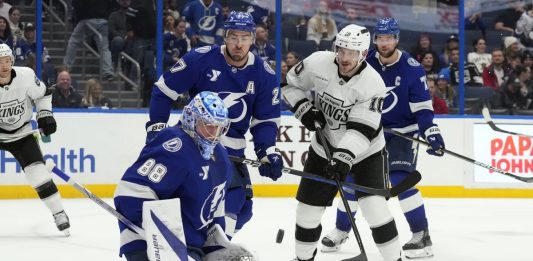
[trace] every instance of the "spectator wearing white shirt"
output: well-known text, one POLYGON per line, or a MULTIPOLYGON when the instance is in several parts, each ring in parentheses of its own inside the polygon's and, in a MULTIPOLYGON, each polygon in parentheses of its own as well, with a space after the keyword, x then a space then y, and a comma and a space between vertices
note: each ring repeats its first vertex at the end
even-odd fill
POLYGON ((485 68, 492 63, 492 55, 486 52, 486 40, 482 37, 478 37, 480 38, 475 39, 472 44, 473 46, 473 52, 468 53, 467 57, 467 61, 474 64, 475 65, 478 72, 482 73, 485 68))

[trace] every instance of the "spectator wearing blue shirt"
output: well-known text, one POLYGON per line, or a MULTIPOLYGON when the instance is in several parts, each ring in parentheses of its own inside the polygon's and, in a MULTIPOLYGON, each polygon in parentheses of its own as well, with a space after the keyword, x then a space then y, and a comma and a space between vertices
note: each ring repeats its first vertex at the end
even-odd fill
POLYGON ((268 40, 269 36, 268 31, 265 25, 261 24, 256 24, 256 35, 255 44, 251 48, 251 52, 263 59, 263 60, 268 62, 275 61, 275 57, 276 51, 275 46, 271 44, 268 40))
POLYGON ((222 44, 223 40, 223 23, 222 6, 218 3, 211 0, 196 0, 187 4, 183 10, 182 14, 190 24, 190 26, 187 30, 187 35, 191 41, 191 44, 195 47, 217 44, 222 44))

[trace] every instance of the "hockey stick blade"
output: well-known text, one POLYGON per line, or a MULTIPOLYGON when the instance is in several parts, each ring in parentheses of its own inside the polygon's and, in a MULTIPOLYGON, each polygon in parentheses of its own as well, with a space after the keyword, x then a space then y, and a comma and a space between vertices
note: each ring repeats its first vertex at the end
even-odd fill
MULTIPOLYGON (((512 173, 507 172, 503 170, 487 164, 482 162, 477 161, 473 159, 452 151, 446 149, 442 149, 443 152, 450 155, 473 164, 493 171, 500 174, 528 183, 533 183, 533 177, 522 177, 512 173)), ((385 131, 409 140, 428 146, 430 146, 428 142, 423 141, 408 135, 406 135, 395 130, 384 128, 385 131)))
MULTIPOLYGON (((354 194, 355 190, 361 191, 370 194, 378 195, 386 197, 394 197, 414 186, 422 179, 419 172, 410 175, 400 183, 389 189, 380 189, 372 188, 351 183, 341 182, 343 186, 343 189, 349 193, 354 194)), ((332 185, 336 185, 335 181, 331 180, 319 175, 284 167, 282 171, 284 173, 298 176, 311 179, 332 185)), ((259 161, 242 158, 235 156, 230 155, 229 157, 231 161, 244 164, 249 165, 253 167, 258 167, 263 163, 259 161)))
POLYGON ((508 134, 515 135, 528 138, 533 138, 533 136, 519 133, 514 132, 502 129, 497 126, 496 125, 493 121, 490 114, 489 110, 485 105, 482 110, 482 114, 485 121, 491 128, 493 130, 497 132, 500 132, 508 134))

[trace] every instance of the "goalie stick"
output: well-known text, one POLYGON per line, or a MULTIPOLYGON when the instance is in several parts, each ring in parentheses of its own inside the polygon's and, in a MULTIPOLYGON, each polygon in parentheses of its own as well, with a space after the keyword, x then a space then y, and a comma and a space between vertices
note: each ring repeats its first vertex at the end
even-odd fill
POLYGON ((491 128, 491 129, 495 131, 509 134, 529 138, 533 138, 533 136, 524 134, 522 134, 510 131, 504 130, 498 127, 493 121, 490 114, 489 110, 485 105, 482 110, 482 114, 485 121, 491 128))
POLYGON ((95 195, 83 186, 76 182, 69 176, 65 173, 56 167, 52 160, 47 160, 46 165, 47 169, 55 174, 63 180, 73 186, 77 190, 83 194, 94 202, 101 207, 114 216, 125 225, 127 226, 144 239, 145 239, 145 234, 143 229, 133 223, 121 214, 111 206, 102 200, 102 199, 95 195))
MULTIPOLYGON (((500 174, 528 183, 533 183, 533 177, 522 177, 512 173, 507 172, 503 170, 487 164, 482 162, 477 161, 473 159, 452 151, 444 149, 440 149, 445 153, 465 161, 469 162, 473 164, 493 171, 500 174)), ((431 146, 426 142, 421 140, 394 130, 386 128, 384 128, 385 131, 409 140, 428 146, 431 146)))
MULTIPOLYGON (((421 179, 421 174, 417 171, 413 171, 407 178, 397 185, 389 189, 381 189, 373 188, 345 182, 341 182, 343 189, 349 193, 354 194, 356 190, 364 192, 371 194, 378 195, 386 197, 394 197, 407 190, 415 186, 421 179)), ((306 172, 284 167, 282 170, 283 173, 290 174, 302 177, 325 183, 332 185, 336 185, 335 181, 316 174, 306 172)), ((234 162, 241 163, 254 167, 258 167, 265 163, 255 160, 242 158, 235 156, 229 155, 230 160, 234 162)))

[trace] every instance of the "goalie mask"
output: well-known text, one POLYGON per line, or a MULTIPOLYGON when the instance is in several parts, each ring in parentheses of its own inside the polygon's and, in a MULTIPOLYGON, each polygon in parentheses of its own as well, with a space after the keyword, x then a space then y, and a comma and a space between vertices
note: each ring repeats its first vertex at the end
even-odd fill
POLYGON ((228 131, 229 126, 228 111, 223 102, 216 94, 208 91, 205 91, 198 94, 190 101, 188 105, 184 107, 182 118, 181 120, 183 128, 194 140, 198 147, 204 159, 208 160, 211 156, 215 147, 220 141, 220 137, 228 131))
POLYGON ((362 63, 365 59, 370 45, 370 33, 368 29, 364 27, 353 24, 350 24, 344 28, 337 34, 334 42, 333 51, 337 56, 337 62, 340 64, 342 60, 350 59, 354 59, 356 62, 355 66, 352 69, 356 67, 362 63))

